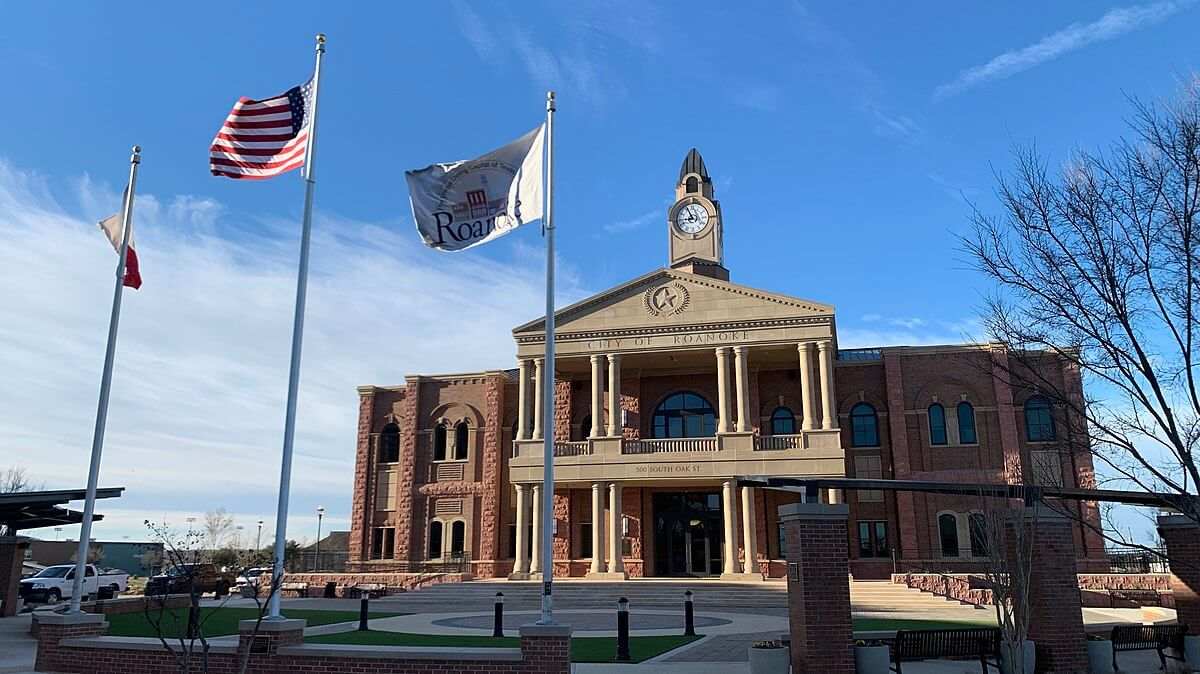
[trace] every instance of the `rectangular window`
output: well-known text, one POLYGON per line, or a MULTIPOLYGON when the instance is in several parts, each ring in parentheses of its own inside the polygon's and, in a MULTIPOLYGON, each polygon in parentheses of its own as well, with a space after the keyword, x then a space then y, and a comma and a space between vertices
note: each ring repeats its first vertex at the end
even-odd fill
POLYGON ((388 527, 378 527, 373 529, 372 538, 371 559, 392 559, 394 555, 394 528, 388 527))
POLYGON ((506 555, 511 559, 516 557, 516 525, 511 523, 508 527, 508 539, 506 555))
POLYGON ((579 525, 580 538, 578 558, 589 558, 593 556, 592 545, 592 524, 588 522, 579 525))
POLYGON ((1032 468, 1032 483, 1039 486, 1050 487, 1063 487, 1063 480, 1061 462, 1057 451, 1051 450, 1040 450, 1030 452, 1032 468))
POLYGON ((395 496, 392 486, 394 473, 391 471, 381 471, 377 472, 376 485, 375 508, 380 511, 388 511, 395 510, 395 496))
POLYGON ((778 554, 779 559, 786 559, 787 548, 786 543, 785 526, 781 523, 777 525, 777 537, 779 556, 778 554))
POLYGON ((887 537, 887 523, 883 521, 858 521, 859 553, 859 558, 889 558, 891 553, 887 537))
MULTIPOLYGON (((863 479, 882 479, 881 456, 864 455, 855 457, 854 462, 855 477, 863 479)), ((883 492, 878 490, 857 490, 857 500, 861 503, 883 501, 883 492)))

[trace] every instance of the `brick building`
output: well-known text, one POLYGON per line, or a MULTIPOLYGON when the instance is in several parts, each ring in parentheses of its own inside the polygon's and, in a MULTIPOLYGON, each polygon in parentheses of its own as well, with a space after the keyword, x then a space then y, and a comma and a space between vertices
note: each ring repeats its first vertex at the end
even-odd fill
MULTIPOLYGON (((1036 391, 1010 386, 1009 355, 998 347, 970 345, 839 350, 833 306, 733 284, 723 263, 721 209, 703 160, 693 149, 683 162, 668 219, 669 265, 558 311, 556 363, 544 363, 544 326, 541 318, 514 329, 517 368, 462 374, 409 376, 401 386, 361 386, 349 571, 397 571, 429 560, 466 559, 475 577, 528 577, 541 571, 539 536, 552 535, 555 574, 598 578, 692 575, 744 580, 784 575, 778 506, 798 497, 736 486, 735 477, 755 475, 888 478, 1094 486, 1090 455, 1071 449, 1084 446, 1077 421, 1036 391), (543 433, 554 434, 556 483, 553 496, 541 493, 543 433), (553 498, 554 523, 543 533, 533 521, 543 498, 553 498), (551 384, 555 393, 554 419, 543 419, 541 400, 551 384)), ((899 570, 973 571, 981 566, 980 499, 929 494, 832 491, 819 498, 848 504, 850 566, 856 577, 881 577, 899 570)), ((1103 565, 1102 539, 1077 522, 1072 531, 1081 571, 1103 565)), ((1041 375, 1082 396, 1079 372, 1048 355, 1036 360, 1041 375)), ((1081 515, 1098 526, 1095 507, 1080 503, 1081 515)))

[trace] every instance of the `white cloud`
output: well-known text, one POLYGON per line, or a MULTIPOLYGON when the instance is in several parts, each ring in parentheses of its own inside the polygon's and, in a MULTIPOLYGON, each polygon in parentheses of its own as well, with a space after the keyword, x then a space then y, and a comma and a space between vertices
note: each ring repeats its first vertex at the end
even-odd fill
POLYGON ((869 327, 841 324, 838 328, 838 346, 843 349, 891 346, 920 346, 973 343, 985 340, 984 330, 978 319, 970 318, 957 321, 938 321, 919 318, 891 318, 876 314, 866 314, 859 319, 869 327))
POLYGON ((952 81, 935 88, 934 99, 945 98, 990 81, 1006 78, 1092 44, 1116 38, 1127 33, 1158 22, 1194 4, 1194 0, 1166 0, 1159 2, 1109 10, 1100 18, 1090 23, 1075 23, 1053 33, 1030 45, 1002 53, 983 64, 964 70, 952 81))
POLYGON ((663 208, 657 208, 631 218, 606 224, 602 227, 606 233, 620 233, 638 229, 649 223, 666 217, 663 208))
POLYGON ((496 52, 496 38, 482 17, 463 0, 453 0, 452 7, 461 32, 471 45, 481 60, 489 61, 496 52))
MULTIPOLYGON (((135 219, 145 286, 125 294, 100 484, 129 487, 123 499, 101 503, 100 512, 129 513, 96 525, 97 537, 143 536, 140 513, 197 513, 221 506, 273 525, 294 293, 299 224, 226 213, 219 203, 204 197, 139 195, 135 219), (237 241, 212 233, 237 218, 237 241)), ((315 221, 292 498, 293 527, 320 503, 328 507, 332 524, 348 518, 354 455, 357 384, 401 384, 406 373, 506 368, 512 365, 511 327, 542 314, 543 288, 541 249, 509 247, 514 262, 501 263, 479 254, 445 255, 426 250, 406 228, 400 232, 318 211, 315 221)), ((0 265, 6 291, 0 298, 0 361, 0 466, 22 465, 48 487, 81 487, 85 481, 110 304, 115 257, 94 222, 114 210, 120 193, 85 178, 77 182, 83 218, 71 214, 78 207, 56 201, 46 178, 18 170, 0 159, 0 265)), ((561 294, 568 302, 582 296, 569 269, 560 278, 561 294)))

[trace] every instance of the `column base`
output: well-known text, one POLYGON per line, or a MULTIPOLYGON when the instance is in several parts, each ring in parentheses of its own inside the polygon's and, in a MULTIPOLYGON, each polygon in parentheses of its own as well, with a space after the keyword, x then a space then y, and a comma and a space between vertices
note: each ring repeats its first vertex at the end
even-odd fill
POLYGON ((507 577, 509 581, 510 580, 523 581, 532 579, 532 574, 525 572, 513 572, 507 577))
POLYGON ((725 582, 765 582, 765 576, 761 573, 722 573, 718 579, 725 582))
POLYGON ((585 579, 587 580, 610 581, 623 581, 628 579, 627 573, 623 571, 617 572, 590 572, 586 574, 585 579))

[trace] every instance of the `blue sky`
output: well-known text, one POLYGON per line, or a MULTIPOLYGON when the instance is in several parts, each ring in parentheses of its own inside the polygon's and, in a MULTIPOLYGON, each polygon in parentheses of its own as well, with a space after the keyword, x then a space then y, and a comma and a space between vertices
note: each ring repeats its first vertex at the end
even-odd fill
POLYGON ((115 210, 132 143, 145 147, 137 222, 145 288, 127 297, 103 482, 131 487, 96 535, 141 537, 143 517, 174 521, 222 505, 247 525, 273 511, 302 185, 297 174, 262 183, 238 183, 209 176, 206 147, 236 97, 275 95, 310 76, 314 32, 330 35, 322 89, 313 285, 301 408, 293 534, 303 537, 320 502, 335 527, 347 523, 357 383, 398 383, 406 372, 507 367, 512 361, 508 328, 539 314, 540 240, 532 228, 470 253, 442 256, 416 246, 402 170, 474 156, 516 137, 541 121, 545 89, 558 90, 556 187, 563 301, 616 284, 666 263, 665 215, 679 164, 689 147, 699 147, 716 182, 726 222, 726 260, 734 281, 835 304, 842 346, 957 342, 972 334, 985 283, 958 253, 953 236, 967 229, 971 202, 995 211, 993 171, 1008 169, 1012 147, 1034 143, 1055 163, 1074 148, 1101 148, 1123 132, 1128 97, 1168 97, 1194 69, 1200 4, 1181 0, 1130 4, 1096 2, 884 5, 872 3, 409 3, 298 3, 211 8, 142 3, 51 8, 31 3, 6 6, 0 44, 12 104, 0 108, 0 258, 8 293, 0 299, 0 365, 9 383, 0 393, 0 465, 22 464, 50 487, 83 484, 108 307, 111 253, 91 223, 115 210))

